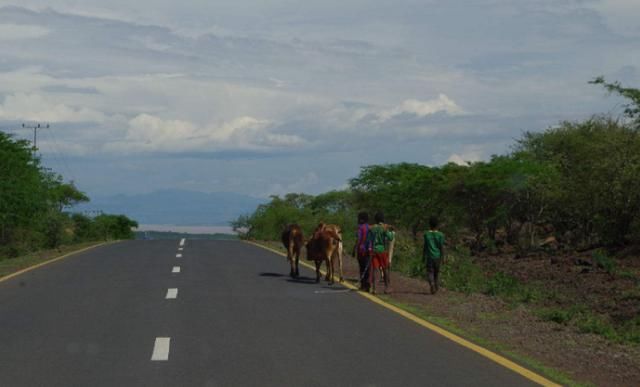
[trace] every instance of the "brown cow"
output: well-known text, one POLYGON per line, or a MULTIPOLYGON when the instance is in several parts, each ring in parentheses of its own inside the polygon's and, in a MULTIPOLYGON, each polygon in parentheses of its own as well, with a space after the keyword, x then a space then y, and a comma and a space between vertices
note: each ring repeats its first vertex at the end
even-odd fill
POLYGON ((323 261, 326 263, 327 269, 326 279, 331 284, 333 283, 334 269, 334 262, 337 257, 340 262, 340 281, 343 282, 342 263, 342 239, 339 227, 334 225, 326 225, 322 223, 315 230, 312 238, 306 243, 307 253, 307 259, 315 261, 316 269, 316 282, 320 281, 320 267, 323 261))
POLYGON ((289 224, 283 231, 281 235, 281 239, 284 246, 287 250, 287 259, 289 262, 291 267, 290 272, 290 277, 295 278, 299 276, 299 262, 300 252, 304 242, 303 232, 300 226, 296 224, 289 224))

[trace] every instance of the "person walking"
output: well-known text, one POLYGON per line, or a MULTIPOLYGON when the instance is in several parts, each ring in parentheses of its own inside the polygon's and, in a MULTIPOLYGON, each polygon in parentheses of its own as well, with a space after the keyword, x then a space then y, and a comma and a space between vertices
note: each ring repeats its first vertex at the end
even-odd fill
POLYGON ((380 270, 384 281, 384 293, 389 293, 389 276, 388 271, 389 265, 388 244, 395 238, 395 233, 391 230, 389 226, 384 223, 384 216, 382 212, 375 213, 374 219, 376 223, 370 230, 370 235, 372 254, 371 287, 372 293, 376 294, 376 275, 380 270))
POLYGON ((356 243, 354 247, 354 255, 358 261, 360 277, 360 290, 368 292, 370 289, 370 283, 369 279, 370 275, 371 259, 371 250, 372 250, 370 234, 370 228, 368 223, 369 219, 368 213, 364 212, 360 212, 358 215, 358 226, 356 232, 356 243))
POLYGON ((444 234, 438 230, 438 219, 433 215, 429 220, 429 229, 424 234, 424 243, 423 256, 426 262, 427 276, 427 280, 430 286, 431 294, 435 294, 439 289, 439 277, 440 267, 445 255, 444 246, 444 234))

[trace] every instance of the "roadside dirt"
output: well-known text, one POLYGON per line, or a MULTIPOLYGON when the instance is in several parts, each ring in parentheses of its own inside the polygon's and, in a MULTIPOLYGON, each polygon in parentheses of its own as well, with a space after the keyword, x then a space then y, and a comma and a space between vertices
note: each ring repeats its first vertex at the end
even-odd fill
POLYGON ((500 270, 506 272, 515 277, 522 283, 534 283, 543 284, 546 292, 553 292, 557 295, 549 306, 570 307, 577 305, 582 305, 597 314, 611 318, 615 322, 624 322, 640 316, 640 259, 618 259, 609 261, 616 266, 609 272, 604 268, 598 265, 591 252, 586 252, 562 255, 536 255, 520 258, 505 254, 501 255, 483 257, 477 261, 483 261, 482 266, 489 270, 500 270))
MULTIPOLYGON (((446 321, 444 326, 465 332, 468 339, 480 338, 508 357, 512 354, 533 359, 538 363, 561 371, 577 382, 600 386, 640 386, 640 346, 616 344, 598 335, 580 333, 570 326, 544 321, 525 305, 513 307, 497 298, 479 294, 468 295, 443 289, 435 295, 431 295, 425 281, 404 276, 394 271, 392 278, 390 299, 423 311, 426 315, 434 317, 435 323, 446 321)), ((640 302, 627 296, 635 284, 627 278, 614 278, 595 267, 575 265, 577 257, 568 257, 545 262, 535 257, 516 259, 504 256, 490 258, 491 265, 497 265, 525 281, 544 281, 566 297, 567 302, 572 299, 613 315, 617 313, 638 313, 640 302), (604 305, 600 305, 603 299, 609 299, 604 305), (580 293, 574 289, 586 289, 580 293)), ((345 260, 345 279, 355 284, 358 276, 357 260, 347 256, 345 260)), ((270 247, 280 249, 277 243, 267 243, 270 247)))

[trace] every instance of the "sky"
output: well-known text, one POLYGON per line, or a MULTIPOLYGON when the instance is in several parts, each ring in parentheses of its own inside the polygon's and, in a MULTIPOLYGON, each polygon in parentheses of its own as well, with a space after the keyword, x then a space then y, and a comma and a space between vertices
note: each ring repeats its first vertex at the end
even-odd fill
POLYGON ((634 88, 640 85, 640 2, 636 0, 405 0, 385 1, 363 0, 257 0, 177 1, 167 0, 0 1, 0 129, 29 140, 33 133, 21 127, 22 123, 49 123, 51 128, 38 131, 38 146, 44 162, 91 196, 146 193, 170 188, 204 192, 233 192, 259 197, 295 192, 318 193, 344 188, 364 165, 404 162, 438 165, 442 163, 486 160, 493 154, 503 154, 526 131, 541 131, 564 120, 581 120, 595 113, 622 114, 622 100, 587 82, 600 74, 634 88))

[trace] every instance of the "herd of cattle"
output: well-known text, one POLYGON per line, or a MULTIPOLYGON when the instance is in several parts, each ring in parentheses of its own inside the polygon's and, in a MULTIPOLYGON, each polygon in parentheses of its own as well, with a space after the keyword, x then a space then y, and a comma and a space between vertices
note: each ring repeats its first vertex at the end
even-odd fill
POLYGON ((320 282, 320 267, 324 261, 327 268, 326 279, 331 285, 333 282, 335 261, 338 261, 340 283, 343 281, 343 249, 342 230, 338 225, 320 223, 315 229, 311 238, 305 243, 303 232, 300 226, 296 224, 292 224, 286 227, 281 236, 282 242, 287 251, 287 258, 291 266, 290 275, 293 279, 299 276, 299 258, 303 245, 306 247, 307 259, 315 262, 316 272, 316 282, 320 282))

